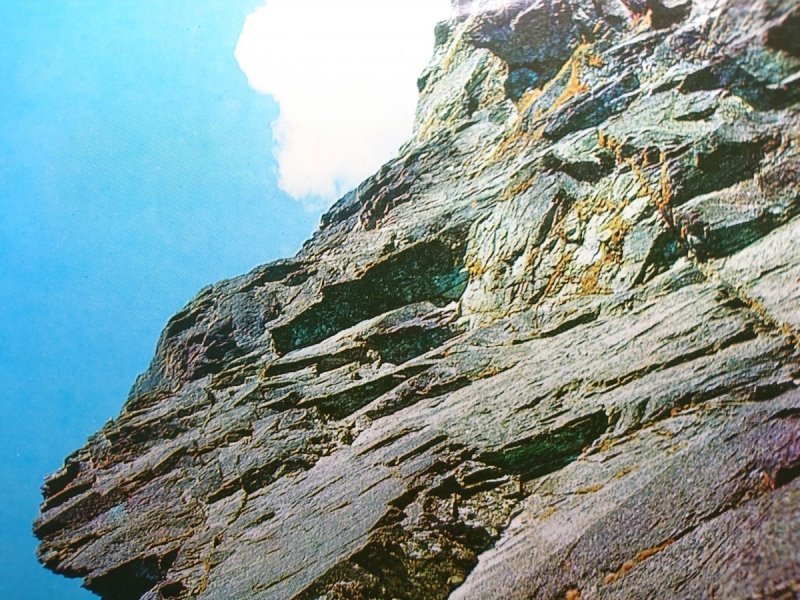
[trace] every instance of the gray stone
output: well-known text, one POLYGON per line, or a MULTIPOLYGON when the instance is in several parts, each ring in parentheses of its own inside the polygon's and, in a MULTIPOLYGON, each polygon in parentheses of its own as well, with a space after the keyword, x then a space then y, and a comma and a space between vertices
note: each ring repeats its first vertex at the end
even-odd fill
POLYGON ((108 599, 463 599, 794 598, 800 594, 800 176, 799 60, 792 36, 797 4, 784 0, 520 0, 510 3, 458 1, 459 17, 437 26, 434 58, 419 80, 420 98, 414 134, 397 157, 334 205, 298 255, 208 287, 167 324, 149 370, 138 379, 122 411, 46 481, 36 529, 41 563, 108 599))

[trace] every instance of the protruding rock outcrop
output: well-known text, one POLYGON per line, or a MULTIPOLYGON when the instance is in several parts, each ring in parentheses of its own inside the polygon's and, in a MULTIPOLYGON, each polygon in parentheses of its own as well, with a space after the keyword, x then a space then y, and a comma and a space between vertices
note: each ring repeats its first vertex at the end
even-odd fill
POLYGON ((84 578, 86 586, 108 600, 176 598, 233 599, 793 598, 800 594, 800 142, 800 58, 797 45, 798 4, 787 0, 479 0, 458 3, 460 16, 437 27, 435 57, 421 77, 416 131, 399 156, 334 206, 298 256, 209 287, 167 325, 150 368, 137 382, 122 412, 46 482, 37 531, 42 563, 61 574, 84 578))

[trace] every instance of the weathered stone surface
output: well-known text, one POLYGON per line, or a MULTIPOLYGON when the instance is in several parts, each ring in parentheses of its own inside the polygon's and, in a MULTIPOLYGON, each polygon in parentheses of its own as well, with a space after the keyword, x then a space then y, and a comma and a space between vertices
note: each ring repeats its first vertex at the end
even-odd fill
POLYGON ((330 208, 316 234, 296 256, 207 288, 166 326, 150 369, 138 379, 122 411, 48 479, 36 528, 41 562, 110 600, 183 598, 226 599, 794 598, 800 594, 800 141, 800 64, 796 40, 797 4, 788 0, 517 0, 513 2, 456 1, 460 16, 437 27, 434 59, 419 80, 420 100, 415 132, 398 157, 330 208))

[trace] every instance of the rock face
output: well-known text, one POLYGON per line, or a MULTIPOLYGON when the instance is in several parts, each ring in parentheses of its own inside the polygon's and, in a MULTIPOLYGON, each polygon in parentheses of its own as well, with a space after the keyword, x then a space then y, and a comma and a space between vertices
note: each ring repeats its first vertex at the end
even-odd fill
POLYGON ((416 132, 398 157, 329 210, 319 230, 297 256, 209 287, 168 323, 150 369, 138 379, 118 419, 109 423, 45 482, 43 507, 35 526, 41 562, 107 599, 581 599, 796 598, 800 592, 800 196, 800 5, 788 0, 520 0, 501 2, 458 1, 459 17, 437 26, 435 57, 421 78, 416 132))

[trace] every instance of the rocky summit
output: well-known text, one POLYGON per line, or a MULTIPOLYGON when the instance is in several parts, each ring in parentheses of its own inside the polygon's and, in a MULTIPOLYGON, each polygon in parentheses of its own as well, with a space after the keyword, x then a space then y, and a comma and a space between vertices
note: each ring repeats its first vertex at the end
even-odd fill
POLYGON ((123 410, 47 480, 36 528, 41 563, 58 574, 83 578, 86 587, 106 600, 365 599, 784 599, 800 597, 800 5, 794 0, 460 0, 454 18, 436 26, 434 58, 419 80, 420 99, 414 134, 396 158, 334 205, 299 254, 205 289, 166 325, 150 368, 137 380, 123 410))

